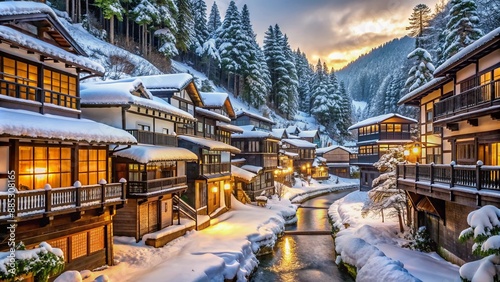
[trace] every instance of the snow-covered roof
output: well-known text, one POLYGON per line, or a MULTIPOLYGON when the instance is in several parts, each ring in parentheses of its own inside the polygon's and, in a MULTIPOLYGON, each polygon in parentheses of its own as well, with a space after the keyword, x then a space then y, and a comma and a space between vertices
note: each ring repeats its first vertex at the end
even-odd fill
POLYGON ((131 159, 144 164, 151 162, 160 161, 194 161, 198 160, 197 155, 185 148, 173 147, 160 146, 141 144, 139 145, 133 145, 129 148, 122 150, 124 148, 118 148, 119 151, 115 152, 114 155, 122 157, 131 159))
POLYGON ((242 115, 246 115, 259 120, 269 123, 274 124, 272 125, 276 124, 274 121, 269 118, 267 118, 255 113, 241 109, 240 109, 236 111, 236 116, 238 117, 242 115))
POLYGON ((289 152, 285 150, 281 150, 280 152, 287 156, 291 158, 298 158, 299 156, 299 154, 298 153, 290 152, 289 152))
POLYGON ((263 168, 263 167, 251 165, 243 165, 241 168, 248 171, 255 173, 257 173, 257 174, 264 169, 263 168))
POLYGON ((272 129, 271 134, 273 136, 279 139, 282 139, 283 138, 285 133, 285 129, 283 128, 279 128, 281 129, 272 129))
POLYGON ((242 179, 248 182, 251 182, 255 176, 257 175, 249 171, 233 165, 231 167, 231 173, 234 177, 242 179))
POLYGON ((241 133, 236 133, 231 135, 231 138, 233 139, 237 139, 256 138, 274 138, 269 132, 259 131, 246 131, 246 130, 241 133))
POLYGON ((180 140, 184 140, 201 146, 213 151, 228 151, 232 153, 239 153, 242 151, 241 150, 235 147, 222 142, 217 141, 209 139, 207 139, 191 136, 179 135, 178 138, 180 140))
MULTIPOLYGON (((40 53, 42 55, 73 65, 102 74, 105 72, 105 68, 98 63, 83 56, 71 53, 57 46, 28 35, 6 26, 0 26, 0 40, 11 43, 22 48, 33 50, 40 53)), ((40 3, 28 2, 31 4, 38 4, 40 3)), ((7 2, 0 2, 0 5, 5 3, 7 2)))
POLYGON ((79 119, 47 114, 41 114, 29 111, 0 108, 0 136, 3 135, 25 137, 84 142, 93 143, 124 144, 130 144, 137 143, 137 140, 130 134, 123 130, 90 120, 86 119, 79 119))
POLYGON ((282 142, 284 142, 292 145, 296 147, 305 148, 316 148, 317 144, 312 143, 305 140, 297 139, 282 139, 282 142))
POLYGON ((239 125, 239 127, 243 129, 245 131, 251 131, 255 130, 255 125, 239 125))
POLYGON ((339 148, 351 154, 354 154, 354 152, 350 149, 346 147, 338 145, 333 145, 328 147, 318 148, 316 150, 316 154, 323 154, 333 150, 339 148))
POLYGON ((316 157, 313 162, 312 165, 312 167, 317 167, 323 164, 324 163, 325 163, 328 161, 324 158, 320 157, 316 157))
POLYGON ((214 119, 229 123, 231 122, 231 119, 223 115, 210 110, 197 107, 196 109, 196 113, 213 118, 214 119))
POLYGON ((500 39, 500 27, 498 27, 480 38, 457 53, 451 57, 434 70, 434 76, 441 76, 443 75, 452 68, 461 63, 466 61, 468 57, 472 56, 477 53, 488 47, 492 43, 500 39))
POLYGON ((232 132, 240 133, 244 131, 241 127, 234 125, 218 121, 216 123, 217 128, 218 127, 227 130, 227 131, 232 132))
POLYGON ((231 162, 232 163, 236 163, 245 162, 246 160, 247 159, 243 158, 234 159, 232 157, 231 162))
POLYGON ((300 131, 298 135, 301 138, 313 138, 318 134, 318 130, 309 130, 307 131, 300 131))
POLYGON ((411 102, 416 98, 422 95, 424 95, 438 88, 445 83, 450 80, 451 80, 451 78, 443 77, 437 77, 439 78, 434 78, 430 81, 423 85, 410 92, 401 98, 398 102, 398 104, 402 104, 411 102))
MULTIPOLYGON (((183 89, 190 83, 194 80, 193 75, 186 73, 178 73, 174 74, 167 74, 144 76, 140 76, 135 78, 140 78, 143 83, 148 89, 161 90, 169 90, 178 91, 183 89)), ((124 81, 131 80, 129 79, 124 79, 124 81)), ((134 77, 130 79, 135 79, 134 77)))
POLYGON ((203 101, 205 107, 219 107, 217 108, 223 107, 225 103, 228 98, 228 94, 223 92, 200 92, 200 95, 203 101))
POLYGON ((414 119, 410 118, 397 114, 393 113, 388 113, 390 114, 386 114, 373 117, 366 119, 355 124, 349 127, 348 130, 351 130, 370 125, 378 124, 390 118, 396 117, 407 120, 408 121, 412 123, 416 123, 418 122, 414 119))
POLYGON ((297 133, 295 132, 300 132, 300 128, 298 126, 292 125, 290 127, 289 125, 286 129, 286 131, 288 134, 292 134, 294 135, 297 133))
POLYGON ((149 97, 139 97, 132 94, 143 85, 142 79, 136 79, 126 81, 108 81, 97 83, 84 83, 80 84, 81 92, 80 90, 81 102, 82 105, 125 105, 132 104, 160 111, 189 120, 195 121, 195 118, 190 114, 171 105, 162 99, 154 96, 146 90, 144 93, 149 97))

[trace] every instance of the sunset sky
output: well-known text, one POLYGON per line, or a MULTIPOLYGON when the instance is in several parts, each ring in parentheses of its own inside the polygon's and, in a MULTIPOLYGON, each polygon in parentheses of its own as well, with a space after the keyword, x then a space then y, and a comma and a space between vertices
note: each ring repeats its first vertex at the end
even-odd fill
MULTIPOLYGON (((356 58, 374 48, 392 39, 401 37, 407 34, 406 28, 408 20, 414 6, 421 3, 428 5, 432 11, 439 0, 234 0, 240 11, 243 5, 247 4, 249 9, 254 30, 261 45, 264 34, 270 25, 279 24, 282 31, 288 35, 290 44, 293 50, 300 48, 307 56, 310 62, 315 64, 319 58, 330 66, 339 69, 356 58)), ((231 0, 216 0, 221 16, 224 17, 228 5, 231 0)), ((208 14, 215 0, 206 0, 208 14)))

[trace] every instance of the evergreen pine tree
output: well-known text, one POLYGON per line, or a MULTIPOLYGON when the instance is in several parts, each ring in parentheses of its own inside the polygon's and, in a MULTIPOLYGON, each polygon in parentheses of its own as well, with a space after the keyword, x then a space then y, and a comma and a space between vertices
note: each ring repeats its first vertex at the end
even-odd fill
POLYGON ((207 22, 206 18, 207 8, 204 0, 192 0, 192 7, 194 23, 194 27, 195 37, 193 41, 193 45, 191 46, 191 50, 195 52, 200 49, 207 40, 208 40, 209 36, 209 32, 207 26, 207 22))
POLYGON ((245 42, 249 43, 247 52, 248 54, 247 59, 248 59, 247 63, 242 66, 242 74, 244 78, 242 94, 242 99, 249 104, 257 108, 264 104, 271 85, 268 68, 264 58, 263 52, 257 44, 255 35, 251 24, 249 11, 247 5, 244 5, 241 14, 241 27, 243 32, 243 36, 246 37, 245 42))
POLYGON ((270 26, 265 34, 263 47, 266 61, 270 73, 271 81, 271 89, 269 99, 273 107, 277 108, 282 113, 286 112, 287 87, 285 77, 287 74, 287 69, 285 65, 286 58, 282 46, 282 39, 283 35, 280 30, 278 25, 276 23, 275 27, 270 26))
POLYGON ((476 3, 472 0, 452 0, 450 3, 451 7, 449 13, 449 19, 444 33, 447 34, 445 40, 440 63, 445 61, 452 56, 481 37, 483 33, 479 26, 479 20, 476 3))
POLYGON ((191 4, 191 0, 175 0, 177 8, 176 20, 177 32, 175 33, 176 41, 176 47, 182 59, 183 57, 188 51, 193 44, 195 39, 194 21, 193 16, 191 4))
POLYGON ((207 23, 207 29, 210 35, 214 35, 218 28, 222 25, 220 13, 217 5, 215 1, 211 8, 209 16, 207 23))
POLYGON ((409 30, 409 36, 416 37, 416 47, 419 48, 419 47, 424 48, 425 41, 424 32, 429 26, 431 18, 431 10, 427 5, 423 4, 418 4, 413 8, 413 12, 410 16, 409 21, 410 25, 405 29, 409 30))
POLYGON ((109 28, 109 43, 110 41, 113 45, 114 43, 114 21, 115 17, 120 21, 124 20, 123 19, 123 13, 124 9, 121 5, 120 0, 96 0, 95 5, 101 9, 103 14, 104 18, 109 20, 110 27, 109 28))
POLYGON ((310 114, 310 93, 311 91, 310 82, 312 78, 313 72, 311 68, 307 59, 306 55, 299 50, 301 49, 297 49, 295 53, 295 57, 297 73, 298 81, 298 105, 300 110, 310 114))

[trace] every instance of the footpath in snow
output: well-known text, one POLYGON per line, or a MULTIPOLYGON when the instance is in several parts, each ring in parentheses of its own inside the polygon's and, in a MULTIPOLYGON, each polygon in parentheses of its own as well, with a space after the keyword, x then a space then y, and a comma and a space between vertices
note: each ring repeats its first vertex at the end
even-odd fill
POLYGON ((338 256, 337 262, 343 261, 357 268, 357 281, 385 282, 392 281, 402 282, 406 281, 443 282, 460 281, 459 267, 448 262, 435 253, 425 253, 400 247, 409 241, 400 237, 397 217, 385 217, 384 224, 380 217, 369 215, 364 219, 361 215, 361 210, 368 197, 367 192, 356 191, 337 201, 330 207, 329 212, 330 217, 340 231, 336 234, 335 245, 338 256))
MULTIPOLYGON (((265 208, 252 205, 244 205, 233 197, 231 210, 212 220, 210 227, 200 231, 192 231, 160 248, 154 248, 146 245, 141 241, 136 244, 135 239, 127 237, 115 237, 114 249, 116 265, 93 272, 87 271, 81 272, 84 281, 92 281, 100 276, 101 281, 154 281, 222 281, 235 278, 239 281, 247 281, 250 274, 259 264, 255 254, 263 248, 272 248, 279 237, 284 232, 285 224, 290 224, 296 221, 295 213, 298 205, 291 203, 298 203, 306 199, 311 195, 325 194, 333 191, 359 187, 356 181, 341 179, 337 184, 336 177, 321 183, 312 180, 310 184, 297 182, 297 186, 292 188, 286 187, 286 193, 281 201, 276 198, 270 199, 265 208)), ((55 280, 59 282, 80 282, 73 274, 67 278, 55 280)))

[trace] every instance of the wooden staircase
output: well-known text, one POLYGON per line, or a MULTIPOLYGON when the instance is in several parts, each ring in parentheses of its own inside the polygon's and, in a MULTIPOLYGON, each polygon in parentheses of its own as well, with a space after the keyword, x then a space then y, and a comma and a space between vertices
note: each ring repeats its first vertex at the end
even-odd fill
POLYGON ((174 210, 176 210, 178 214, 178 219, 180 222, 180 214, 182 214, 192 220, 195 221, 195 229, 198 230, 198 220, 197 211, 188 204, 182 200, 179 196, 174 194, 172 200, 173 198, 173 206, 174 210))

